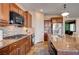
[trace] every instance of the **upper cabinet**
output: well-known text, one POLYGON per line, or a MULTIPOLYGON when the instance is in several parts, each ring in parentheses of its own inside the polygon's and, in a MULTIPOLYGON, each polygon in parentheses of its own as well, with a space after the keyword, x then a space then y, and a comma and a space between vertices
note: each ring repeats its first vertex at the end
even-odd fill
POLYGON ((28 27, 32 27, 32 15, 27 11, 26 10, 24 18, 25 20, 25 26, 28 27))
POLYGON ((24 18, 24 25, 27 27, 31 27, 32 21, 32 15, 28 12, 23 11, 21 8, 14 3, 0 3, 0 26, 2 26, 6 25, 4 26, 9 25, 10 21, 10 11, 16 12, 18 14, 24 18))
POLYGON ((53 24, 54 23, 63 23, 63 17, 61 16, 55 16, 57 17, 52 17, 51 19, 53 24))
POLYGON ((9 21, 9 4, 7 3, 1 3, 0 6, 0 26, 3 26, 8 25, 9 21))
POLYGON ((3 3, 2 6, 2 16, 3 20, 5 20, 8 24, 9 20, 9 4, 7 3, 3 3))
POLYGON ((2 4, 0 4, 0 19, 2 19, 2 4))
POLYGON ((10 11, 13 11, 21 15, 22 16, 23 16, 23 12, 25 12, 15 4, 13 3, 11 3, 10 6, 10 11))
POLYGON ((10 5, 10 11, 15 11, 13 12, 19 13, 19 9, 16 4, 12 3, 10 5))
POLYGON ((24 11, 21 9, 19 9, 19 14, 22 16, 24 16, 24 11))

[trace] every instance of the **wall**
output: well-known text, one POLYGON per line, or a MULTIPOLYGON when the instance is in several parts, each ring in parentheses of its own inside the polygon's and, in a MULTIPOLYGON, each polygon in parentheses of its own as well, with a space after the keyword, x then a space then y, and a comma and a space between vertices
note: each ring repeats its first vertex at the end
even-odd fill
POLYGON ((79 38, 79 18, 77 18, 76 21, 76 34, 79 38))
POLYGON ((40 12, 34 11, 29 12, 32 14, 32 27, 34 28, 35 32, 35 38, 33 40, 35 44, 38 42, 44 41, 44 14, 40 12))

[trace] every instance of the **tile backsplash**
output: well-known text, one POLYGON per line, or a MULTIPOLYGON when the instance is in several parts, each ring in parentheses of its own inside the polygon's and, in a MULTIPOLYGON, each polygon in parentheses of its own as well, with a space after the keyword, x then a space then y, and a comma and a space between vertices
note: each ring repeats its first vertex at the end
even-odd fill
POLYGON ((24 27, 19 27, 12 25, 11 26, 1 27, 0 28, 3 32, 3 37, 11 36, 21 34, 26 34, 27 33, 25 28, 24 30, 24 27))

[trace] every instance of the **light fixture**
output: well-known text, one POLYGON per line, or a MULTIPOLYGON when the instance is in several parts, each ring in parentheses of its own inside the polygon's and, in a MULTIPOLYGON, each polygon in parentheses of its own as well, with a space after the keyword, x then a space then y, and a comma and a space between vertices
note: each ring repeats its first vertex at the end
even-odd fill
POLYGON ((66 9, 66 4, 64 4, 64 12, 60 15, 64 16, 68 16, 69 14, 69 13, 66 9))
POLYGON ((40 9, 40 12, 43 12, 43 9, 40 9))

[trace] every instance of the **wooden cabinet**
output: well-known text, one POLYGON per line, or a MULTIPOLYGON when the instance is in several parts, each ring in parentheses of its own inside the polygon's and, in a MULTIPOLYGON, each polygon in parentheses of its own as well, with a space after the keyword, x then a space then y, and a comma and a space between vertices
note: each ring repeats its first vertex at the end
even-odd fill
POLYGON ((25 55, 26 53, 26 44, 28 45, 30 44, 27 44, 28 41, 25 37, 23 40, 19 42, 20 44, 19 49, 18 53, 19 51, 19 55, 25 55))
POLYGON ((24 42, 24 44, 20 46, 19 51, 20 56, 21 55, 25 55, 26 53, 25 52, 26 44, 24 42))
POLYGON ((2 19, 2 4, 0 2, 0 19, 2 19))
POLYGON ((15 4, 13 3, 0 3, 0 17, 1 21, 0 22, 0 26, 5 26, 9 24, 10 12, 11 11, 13 11, 19 14, 24 17, 24 25, 27 27, 32 27, 32 15, 28 12, 23 11, 22 9, 15 4))
POLYGON ((19 55, 19 49, 17 48, 13 50, 8 54, 11 55, 19 55))
POLYGON ((1 21, 0 22, 0 26, 4 26, 8 25, 9 21, 9 3, 1 3, 0 6, 0 17, 1 21))
POLYGON ((9 53, 9 46, 7 46, 1 49, 0 50, 0 55, 8 55, 9 53))
POLYGON ((5 21, 9 22, 9 4, 7 3, 3 3, 2 6, 2 12, 3 20, 5 20, 5 21))
POLYGON ((19 9, 16 4, 12 3, 10 5, 10 11, 15 11, 13 12, 19 13, 19 9))
POLYGON ((1 49, 0 50, 0 55, 26 55, 30 49, 31 47, 31 41, 29 37, 31 37, 29 36, 27 37, 26 37, 20 40, 9 45, 1 49))
POLYGON ((28 27, 32 27, 32 16, 29 12, 28 19, 28 27))
POLYGON ((24 17, 24 11, 21 9, 19 9, 19 14, 24 17))
POLYGON ((24 26, 27 27, 29 26, 27 26, 28 24, 27 19, 27 15, 24 11, 24 26))
POLYGON ((10 5, 10 11, 13 11, 21 15, 22 17, 24 12, 24 11, 15 4, 13 3, 11 4, 10 5))
POLYGON ((32 27, 32 15, 28 12, 26 11, 24 15, 24 20, 25 18, 24 22, 25 20, 25 26, 28 27, 32 27))
POLYGON ((63 23, 63 17, 61 16, 56 16, 58 17, 52 17, 51 19, 53 24, 54 23, 63 23))

